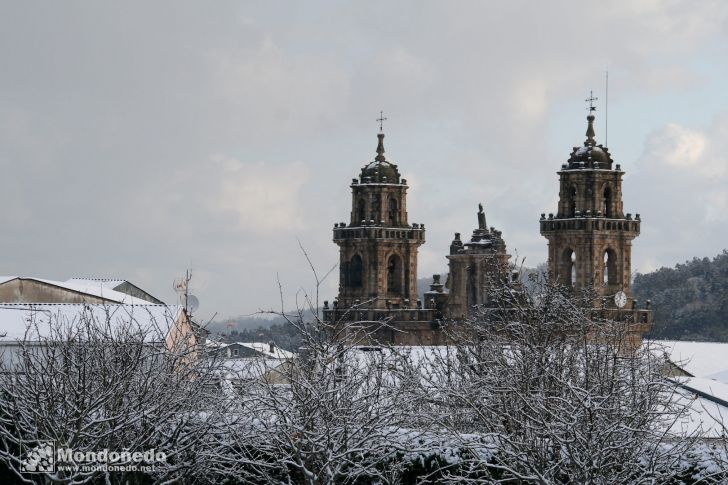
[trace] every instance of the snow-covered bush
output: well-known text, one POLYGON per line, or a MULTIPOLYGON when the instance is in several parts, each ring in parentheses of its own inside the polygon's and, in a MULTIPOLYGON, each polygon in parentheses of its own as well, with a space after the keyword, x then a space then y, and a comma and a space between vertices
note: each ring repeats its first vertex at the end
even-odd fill
POLYGON ((223 367, 214 357, 183 341, 170 348, 154 326, 143 326, 132 316, 114 324, 107 316, 90 314, 71 322, 55 319, 31 322, 13 357, 0 362, 0 481, 3 466, 19 480, 39 479, 59 483, 300 483, 304 484, 525 483, 719 483, 727 479, 726 438, 700 443, 690 434, 676 434, 674 424, 687 410, 686 396, 675 381, 666 378, 660 354, 636 344, 630 323, 603 318, 605 314, 594 310, 594 295, 577 295, 536 279, 526 288, 511 282, 492 286, 487 305, 468 321, 441 322, 450 345, 435 347, 393 347, 371 344, 381 322, 328 322, 319 317, 317 298, 305 296, 303 307, 294 313, 277 312, 299 331, 303 345, 295 359, 272 363, 263 358, 242 360, 223 367), (156 449, 167 457, 149 472, 58 471, 31 477, 20 472, 24 444, 48 441, 79 451, 156 449))
POLYGON ((56 448, 70 449, 75 453, 110 451, 144 452, 150 450, 164 454, 164 460, 155 461, 153 472, 108 472, 96 469, 57 466, 43 475, 54 483, 80 483, 85 480, 111 483, 162 482, 197 475, 205 465, 198 460, 198 450, 205 441, 219 414, 218 397, 209 395, 215 362, 202 358, 186 338, 180 338, 172 346, 164 340, 173 322, 162 322, 143 314, 143 307, 121 317, 111 308, 87 310, 71 319, 62 314, 33 313, 24 338, 16 342, 12 355, 0 362, 0 463, 20 479, 27 480, 44 476, 24 474, 22 451, 34 443, 53 442, 56 448))
POLYGON ((495 470, 506 477, 539 483, 638 483, 646 481, 665 482, 676 475, 683 454, 695 442, 692 436, 672 436, 668 430, 686 409, 681 402, 676 384, 662 376, 664 362, 647 348, 636 344, 630 322, 604 319, 602 312, 594 310, 594 294, 573 295, 570 291, 539 280, 528 291, 516 283, 493 284, 488 306, 480 309, 477 316, 466 322, 450 322, 447 328, 454 348, 447 360, 439 352, 426 367, 420 364, 423 399, 436 396, 441 409, 433 425, 450 430, 465 449, 476 447, 482 438, 489 438, 495 446, 494 460, 483 460, 481 454, 472 453, 470 469, 481 467, 484 473, 495 470))

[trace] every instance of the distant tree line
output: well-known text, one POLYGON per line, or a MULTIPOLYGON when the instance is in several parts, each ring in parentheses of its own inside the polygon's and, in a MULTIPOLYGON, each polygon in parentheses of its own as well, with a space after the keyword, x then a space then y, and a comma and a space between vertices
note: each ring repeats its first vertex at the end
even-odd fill
POLYGON ((269 326, 260 326, 254 329, 244 329, 238 330, 234 329, 227 333, 220 336, 220 340, 224 342, 262 342, 266 343, 271 342, 275 343, 277 347, 293 352, 297 351, 301 344, 301 340, 300 335, 296 328, 287 322, 284 321, 280 323, 275 323, 269 326))
POLYGON ((651 300, 654 313, 654 325, 649 337, 659 339, 710 341, 728 342, 728 251, 724 251, 712 259, 707 258, 696 258, 671 268, 662 268, 647 274, 637 274, 633 284, 634 297, 642 302, 651 300))

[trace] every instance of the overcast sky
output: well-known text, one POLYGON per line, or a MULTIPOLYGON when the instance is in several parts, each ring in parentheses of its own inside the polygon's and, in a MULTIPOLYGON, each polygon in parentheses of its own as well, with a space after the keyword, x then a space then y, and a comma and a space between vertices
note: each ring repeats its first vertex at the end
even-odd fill
MULTIPOLYGON (((591 89, 599 97, 596 128, 599 142, 604 143, 604 72, 609 69, 609 148, 626 173, 624 183, 625 212, 642 214, 642 233, 634 244, 633 269, 643 272, 698 256, 713 256, 728 246, 728 1, 628 1, 620 2, 425 2, 421 1, 301 2, 3 2, 0 13, 0 190, 1 202, 0 273, 61 279, 77 276, 126 278, 166 301, 173 302, 172 279, 192 267, 202 317, 245 314, 278 305, 278 273, 289 305, 299 288, 312 289, 312 276, 297 244, 299 238, 322 273, 338 262, 338 250, 331 240, 333 223, 349 219, 351 180, 375 154, 378 110, 385 110, 386 150, 410 184, 408 206, 410 222, 426 223, 428 241, 420 250, 419 275, 443 271, 453 232, 470 233, 476 224, 477 202, 484 202, 489 225, 501 228, 509 250, 533 266, 546 260, 546 240, 539 235, 539 214, 557 211, 557 169, 585 138, 585 99, 591 89)), ((323 285, 323 297, 332 299, 339 281, 337 272, 323 285)))

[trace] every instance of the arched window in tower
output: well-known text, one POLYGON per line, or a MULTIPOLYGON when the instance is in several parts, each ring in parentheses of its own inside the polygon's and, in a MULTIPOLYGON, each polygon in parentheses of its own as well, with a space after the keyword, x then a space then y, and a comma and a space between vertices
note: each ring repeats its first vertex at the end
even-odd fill
POLYGON ((390 294, 395 294, 401 292, 402 274, 402 265, 401 258, 397 255, 393 255, 389 257, 387 265, 387 292, 390 294))
POLYGON ((603 282, 605 286, 612 286, 618 284, 617 263, 617 257, 615 251, 610 248, 604 251, 603 266, 603 282))
POLYGON ((381 194, 377 194, 374 198, 371 213, 370 219, 378 223, 381 219, 381 194))
POLYGON ((350 286, 354 288, 358 288, 362 286, 363 280, 363 264, 361 256, 360 257, 358 254, 353 256, 350 262, 349 267, 349 280, 350 286))
POLYGON ((576 282, 576 256, 575 252, 571 248, 567 248, 564 252, 562 256, 562 270, 561 279, 563 283, 569 286, 574 286, 576 282))
POLYGON ((366 203, 364 199, 359 199, 358 203, 357 204, 357 209, 358 219, 354 222, 357 224, 361 223, 362 221, 366 220, 366 203))
POLYGON ((477 270, 476 265, 472 264, 467 267, 467 305, 469 309, 478 303, 477 298, 478 287, 477 282, 477 270))
POLYGON ((605 217, 610 218, 612 217, 612 195, 611 188, 608 184, 604 189, 603 200, 603 213, 605 217))
POLYGON ((569 217, 575 217, 576 215, 576 206, 577 192, 576 187, 572 187, 570 190, 569 207, 569 217))
POLYGON ((398 224, 398 202, 396 198, 390 196, 389 201, 389 223, 393 226, 398 224))

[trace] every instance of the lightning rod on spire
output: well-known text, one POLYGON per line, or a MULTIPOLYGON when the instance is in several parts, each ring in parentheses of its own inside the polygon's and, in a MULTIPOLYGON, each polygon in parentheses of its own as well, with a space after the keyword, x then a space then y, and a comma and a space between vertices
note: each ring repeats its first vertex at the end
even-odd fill
POLYGON ((605 82, 605 140, 604 145, 608 147, 608 103, 609 87, 608 64, 607 66, 605 76, 606 77, 605 82))

